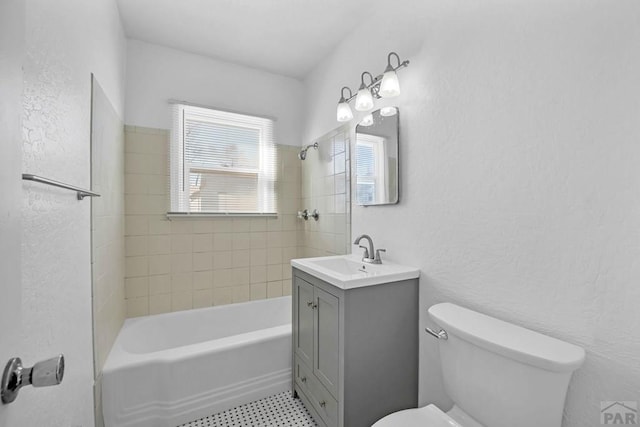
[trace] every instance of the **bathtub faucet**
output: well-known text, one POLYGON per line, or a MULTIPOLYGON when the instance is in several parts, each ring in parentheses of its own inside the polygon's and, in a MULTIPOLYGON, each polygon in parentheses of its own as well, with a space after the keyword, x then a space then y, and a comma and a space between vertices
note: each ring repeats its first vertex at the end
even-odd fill
POLYGON ((374 245, 370 235, 364 234, 355 239, 354 245, 359 245, 360 248, 364 249, 364 252, 362 260, 364 262, 374 264, 381 264, 380 252, 387 252, 383 249, 374 250, 374 245), (368 248, 359 244, 362 239, 367 239, 369 246, 368 248))

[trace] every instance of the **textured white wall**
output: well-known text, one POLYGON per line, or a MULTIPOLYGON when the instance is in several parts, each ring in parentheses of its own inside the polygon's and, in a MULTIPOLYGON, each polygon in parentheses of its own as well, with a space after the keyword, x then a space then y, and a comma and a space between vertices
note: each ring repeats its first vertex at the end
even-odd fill
MULTIPOLYGON (((93 392, 90 233, 90 201, 77 201, 75 193, 35 184, 25 184, 23 202, 22 262, 24 346, 23 360, 29 364, 59 353, 65 353, 67 364, 64 381, 60 386, 26 391, 16 402, 22 417, 19 426, 93 426, 93 392)), ((111 0, 67 0, 52 2, 45 0, 27 0, 26 5, 26 40, 27 56, 24 68, 23 172, 33 173, 85 187, 90 184, 90 141, 91 71, 95 74, 119 115, 123 113, 124 89, 125 40, 115 2, 111 0)))
MULTIPOLYGON (((608 1, 503 1, 393 2, 394 10, 357 29, 305 82, 309 102, 303 141, 308 141, 337 126, 334 113, 341 85, 356 86, 361 70, 382 71, 388 51, 394 50, 412 61, 410 67, 399 72, 404 95, 398 100, 401 112, 401 201, 398 206, 353 208, 352 234, 370 233, 378 246, 388 248, 387 258, 421 267, 421 331, 427 323, 425 311, 434 302, 449 300, 583 346, 588 352, 586 363, 574 378, 567 401, 565 427, 599 426, 600 400, 640 400, 640 337, 640 128, 640 3, 632 0, 608 1)), ((421 335, 421 402, 434 401, 444 406, 449 404, 441 389, 434 339, 421 335)))
POLYGON ((237 112, 272 117, 276 118, 275 135, 278 144, 299 146, 302 126, 303 84, 298 80, 238 65, 135 40, 129 40, 127 50, 127 71, 126 124, 130 125, 162 129, 170 129, 171 119, 168 101, 174 99, 237 112))

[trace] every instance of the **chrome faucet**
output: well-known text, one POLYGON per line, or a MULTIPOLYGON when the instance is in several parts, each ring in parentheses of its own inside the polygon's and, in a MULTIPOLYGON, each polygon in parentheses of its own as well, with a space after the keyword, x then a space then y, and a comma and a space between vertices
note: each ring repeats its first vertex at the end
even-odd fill
POLYGON ((364 262, 374 264, 381 264, 380 252, 387 252, 383 249, 374 250, 374 245, 372 240, 369 235, 363 234, 355 239, 354 245, 359 245, 360 248, 364 249, 364 252, 362 260, 364 262), (360 240, 364 239, 368 240, 369 248, 365 246, 360 245, 360 240))

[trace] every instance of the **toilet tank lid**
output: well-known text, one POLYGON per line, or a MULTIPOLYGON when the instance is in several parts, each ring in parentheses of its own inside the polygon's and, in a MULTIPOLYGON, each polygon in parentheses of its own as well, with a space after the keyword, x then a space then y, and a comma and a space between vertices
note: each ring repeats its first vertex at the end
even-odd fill
POLYGON ((430 307, 428 311, 431 318, 448 333, 456 336, 482 348, 515 360, 547 370, 559 372, 573 371, 580 367, 585 357, 585 351, 580 347, 504 321, 479 313, 451 303, 441 303, 430 307))

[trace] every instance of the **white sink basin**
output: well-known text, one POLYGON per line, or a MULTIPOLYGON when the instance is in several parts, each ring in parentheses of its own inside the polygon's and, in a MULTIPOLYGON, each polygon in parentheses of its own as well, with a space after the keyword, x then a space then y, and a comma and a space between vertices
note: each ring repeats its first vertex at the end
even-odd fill
POLYGON ((410 279, 419 277, 419 269, 385 261, 381 264, 369 264, 361 261, 361 255, 346 255, 296 259, 290 261, 292 266, 342 289, 347 289, 393 282, 410 279))

